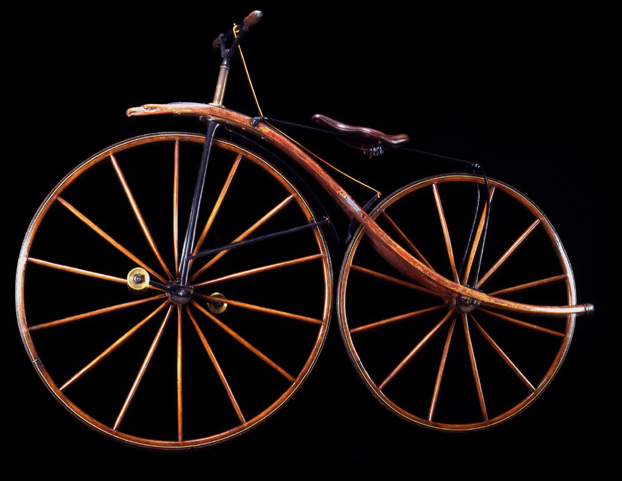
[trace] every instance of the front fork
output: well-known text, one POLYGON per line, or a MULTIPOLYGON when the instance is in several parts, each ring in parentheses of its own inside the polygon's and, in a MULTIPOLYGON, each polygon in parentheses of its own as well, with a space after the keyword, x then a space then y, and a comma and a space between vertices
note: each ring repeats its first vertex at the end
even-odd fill
MULTIPOLYGON (((196 181, 190 214, 181 254, 180 275, 179 282, 181 286, 188 286, 189 271, 192 260, 191 253, 194 246, 199 210, 200 205, 205 183, 208 162, 215 133, 219 125, 218 122, 212 119, 208 119, 206 137, 203 149, 201 161, 196 181)), ((225 38, 221 34, 220 41, 223 60, 220 69, 212 105, 222 107, 222 103, 226 87, 229 70, 229 63, 233 50, 225 49, 225 38)), ((239 42, 238 38, 234 43, 235 47, 239 42)))
POLYGON ((137 267, 131 270, 127 278, 128 287, 135 292, 144 292, 150 285, 165 291, 173 303, 179 305, 187 304, 193 297, 193 288, 189 283, 189 273, 192 261, 194 260, 193 251, 195 247, 195 241, 200 207, 205 185, 207 170, 215 133, 220 123, 211 119, 207 123, 207 130, 193 195, 189 217, 181 253, 178 277, 167 284, 162 284, 151 279, 147 271, 141 267, 137 267))
POLYGON ((180 286, 188 286, 189 271, 192 260, 192 251, 195 241, 199 211, 205 183, 207 169, 213 141, 215 133, 220 124, 214 120, 207 120, 207 131, 193 196, 188 223, 181 254, 180 273, 179 282, 180 286))

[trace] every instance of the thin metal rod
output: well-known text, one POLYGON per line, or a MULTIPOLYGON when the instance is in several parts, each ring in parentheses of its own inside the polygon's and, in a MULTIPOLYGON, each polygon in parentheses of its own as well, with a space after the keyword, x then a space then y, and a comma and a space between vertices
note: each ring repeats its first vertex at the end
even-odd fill
MULTIPOLYGON (((238 242, 245 239, 253 232, 266 222, 282 209, 294 198, 294 194, 291 194, 267 213, 250 227, 236 238, 233 242, 238 242)), ((228 250, 223 250, 218 253, 209 261, 193 274, 192 280, 194 280, 208 268, 210 267, 218 260, 228 252, 228 250)))
POLYGON ((194 244, 200 205, 203 193, 209 159, 214 135, 219 124, 215 121, 209 119, 207 128, 206 137, 199 169, 197 176, 188 224, 181 255, 180 278, 182 284, 187 284, 190 264, 189 254, 192 250, 194 244))
MULTIPOLYGON (((479 214, 481 202, 481 191, 480 187, 477 183, 475 186, 476 190, 476 199, 475 208, 471 225, 465 248, 460 264, 459 273, 462 277, 464 285, 468 280, 468 275, 466 276, 464 274, 465 263, 467 260, 468 255, 472 241, 477 245, 478 240, 474 241, 473 240, 473 236, 476 230, 477 220, 479 214), (467 280, 465 282, 465 277, 467 280)), ((473 254, 477 251, 473 250, 472 253, 473 254)))
POLYGON ((472 280, 468 281, 468 285, 478 285, 481 268, 487 235, 490 217, 492 197, 494 191, 494 187, 491 189, 488 178, 482 166, 476 163, 473 167, 475 170, 479 170, 484 180, 486 191, 486 198, 485 203, 486 207, 481 236, 479 243, 479 248, 477 254, 477 259, 472 277, 472 280))
POLYGON ((178 138, 175 142, 174 159, 174 168, 173 191, 173 243, 175 266, 175 275, 179 277, 179 198, 179 163, 180 159, 179 154, 180 143, 178 138))
POLYGON ((473 264, 479 250, 478 248, 482 240, 483 233, 487 219, 487 215, 494 192, 494 186, 490 192, 489 201, 485 203, 474 239, 471 248, 466 267, 465 267, 462 280, 463 286, 468 284, 473 264))
POLYGON ((189 257, 192 259, 203 257, 223 251, 245 246, 287 235, 307 229, 317 227, 325 224, 329 222, 326 218, 324 220, 296 227, 250 239, 240 241, 214 248, 201 251, 189 257))
POLYGON ((196 254, 202 245, 209 231, 229 189, 242 158, 242 154, 238 154, 237 158, 233 164, 231 169, 211 212, 202 232, 197 242, 193 253, 196 254))

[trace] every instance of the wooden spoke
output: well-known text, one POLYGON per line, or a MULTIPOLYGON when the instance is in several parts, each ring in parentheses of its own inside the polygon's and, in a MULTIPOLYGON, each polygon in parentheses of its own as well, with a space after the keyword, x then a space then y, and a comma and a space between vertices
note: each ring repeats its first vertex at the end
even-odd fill
POLYGON ((86 319, 124 309, 155 300, 161 299, 166 296, 162 294, 152 297, 118 304, 104 308, 102 308, 75 315, 56 320, 30 326, 29 330, 32 331, 53 327, 64 324, 84 319, 86 319))
POLYGON ((511 254, 516 251, 516 250, 528 237, 540 223, 540 219, 536 219, 523 233, 499 259, 488 271, 485 275, 481 277, 478 283, 477 287, 481 289, 484 284, 490 277, 506 260, 510 258, 511 254))
POLYGON ((419 285, 411 282, 402 280, 364 267, 352 264, 351 269, 383 280, 397 284, 401 286, 413 289, 433 295, 437 297, 438 293, 419 285))
POLYGON ((350 330, 350 334, 356 334, 364 332, 389 325, 408 319, 427 313, 444 308, 444 304, 406 313, 396 316, 378 321, 355 328, 350 330))
POLYGON ((114 155, 110 155, 110 158, 122 186, 138 222, 152 250, 164 271, 169 278, 172 278, 171 274, 164 261, 155 243, 144 219, 132 193, 114 155))
POLYGON ((245 423, 246 421, 239 405, 228 382, 220 365, 217 360, 215 355, 207 340, 201 330, 190 309, 186 307, 186 310, 205 349, 213 365, 235 411, 240 423, 245 423))
POLYGON ((193 305, 209 318, 213 322, 221 328, 242 345, 258 357, 268 365, 274 369, 287 379, 292 382, 296 379, 258 349, 228 326, 222 322, 195 301, 193 301, 193 305))
POLYGON ((509 287, 491 292, 490 295, 497 296, 505 294, 517 292, 522 290, 533 289, 531 288, 542 286, 554 282, 560 281, 564 281, 569 277, 565 274, 560 274, 560 275, 548 277, 527 283, 509 287))
POLYGON ((64 199, 58 196, 57 200, 84 223, 114 247, 133 261, 138 265, 142 267, 159 280, 165 283, 166 281, 163 277, 123 246, 115 240, 102 229, 89 219, 77 209, 64 199))
POLYGON ((432 187, 437 208, 438 213, 442 228, 444 236, 447 253, 448 258, 450 263, 453 279, 457 282, 459 282, 458 274, 456 266, 455 261, 451 239, 448 229, 447 221, 445 215, 437 185, 438 184, 432 184, 432 187))
POLYGON ((382 390, 413 358, 434 336, 444 324, 454 313, 453 311, 449 311, 423 338, 410 352, 393 370, 383 381, 379 386, 379 389, 382 390))
POLYGON ((504 361, 520 379, 533 393, 535 391, 535 387, 531 383, 526 377, 517 367, 510 359, 507 355, 500 347, 472 316, 471 317, 474 324, 484 337, 487 341, 493 348, 501 357, 504 361))
POLYGON ((232 280, 256 274, 267 272, 278 269, 292 266, 322 258, 322 253, 306 256, 290 260, 246 270, 220 277, 201 282, 194 285, 195 288, 203 287, 208 285, 217 284, 228 280, 232 280))
POLYGON ((119 414, 112 429, 117 430, 126 413, 131 402, 151 360, 161 338, 172 310, 174 306, 170 305, 166 315, 150 347, 127 397, 119 414))
MULTIPOLYGON (((322 325, 322 320, 274 309, 269 308, 234 300, 227 298, 226 303, 230 305, 253 311, 259 312, 270 315, 309 323, 313 324, 322 325)), ((209 301, 219 302, 221 299, 203 294, 199 294, 199 296, 209 301)))
POLYGON ((84 367, 81 369, 59 388, 62 392, 64 390, 89 371, 122 345, 135 334, 151 319, 167 305, 167 303, 163 303, 124 334, 106 349, 97 356, 84 367))
POLYGON ((537 331, 559 337, 565 337, 567 334, 560 332, 547 328, 534 324, 519 320, 510 316, 506 315, 493 311, 481 308, 480 311, 486 313, 497 318, 532 330, 537 331))
POLYGON ((34 258, 28 258, 28 262, 35 264, 44 266, 63 271, 68 272, 75 274, 82 275, 99 279, 123 284, 127 284, 127 279, 104 274, 55 263, 34 258))
POLYGON ((429 262, 425 257, 408 237, 404 233, 391 217, 385 212, 383 212, 383 216, 388 222, 398 235, 406 244, 411 250, 419 260, 432 269, 432 266, 429 262))
POLYGON ((488 420, 488 416, 482 387, 476 360, 466 313, 461 316, 465 334, 471 367, 477 391, 482 416, 484 420, 488 420))
POLYGON ((177 308, 177 334, 176 367, 177 409, 177 437, 178 441, 183 441, 183 436, 183 378, 182 374, 183 358, 182 327, 182 306, 178 305, 177 308))
POLYGON ((440 388, 451 342, 456 323, 456 317, 454 316, 447 334, 441 359, 438 370, 429 412, 427 420, 432 421, 436 407, 440 390, 440 388))

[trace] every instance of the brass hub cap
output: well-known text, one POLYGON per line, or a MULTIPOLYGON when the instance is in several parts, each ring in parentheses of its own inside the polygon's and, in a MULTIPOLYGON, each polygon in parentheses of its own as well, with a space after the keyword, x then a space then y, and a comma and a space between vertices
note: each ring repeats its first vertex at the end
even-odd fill
POLYGON ((215 293, 211 294, 211 298, 212 297, 224 300, 222 301, 210 301, 208 304, 208 308, 212 313, 216 314, 220 314, 225 312, 229 304, 223 301, 226 300, 225 296, 218 292, 215 293))
POLYGON ((144 290, 148 288, 150 283, 150 278, 149 274, 145 269, 137 267, 131 270, 128 274, 127 278, 127 282, 128 286, 131 290, 139 292, 144 290))

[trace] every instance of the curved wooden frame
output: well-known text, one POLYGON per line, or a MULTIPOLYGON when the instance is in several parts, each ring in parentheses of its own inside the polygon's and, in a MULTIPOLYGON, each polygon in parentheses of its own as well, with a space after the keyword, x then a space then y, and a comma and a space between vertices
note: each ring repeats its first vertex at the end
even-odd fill
POLYGON ((193 116, 215 120, 260 138, 285 154, 308 172, 329 194, 349 217, 354 219, 366 228, 366 232, 378 252, 395 267, 407 276, 442 295, 452 294, 469 298, 482 304, 513 312, 533 313, 541 315, 564 316, 571 314, 587 314, 593 311, 592 304, 582 304, 571 306, 536 306, 514 302, 490 296, 452 281, 440 275, 410 254, 387 234, 378 225, 326 171, 302 149, 278 131, 265 123, 217 105, 194 103, 171 103, 169 104, 147 104, 127 110, 127 116, 140 116, 168 114, 193 116))

